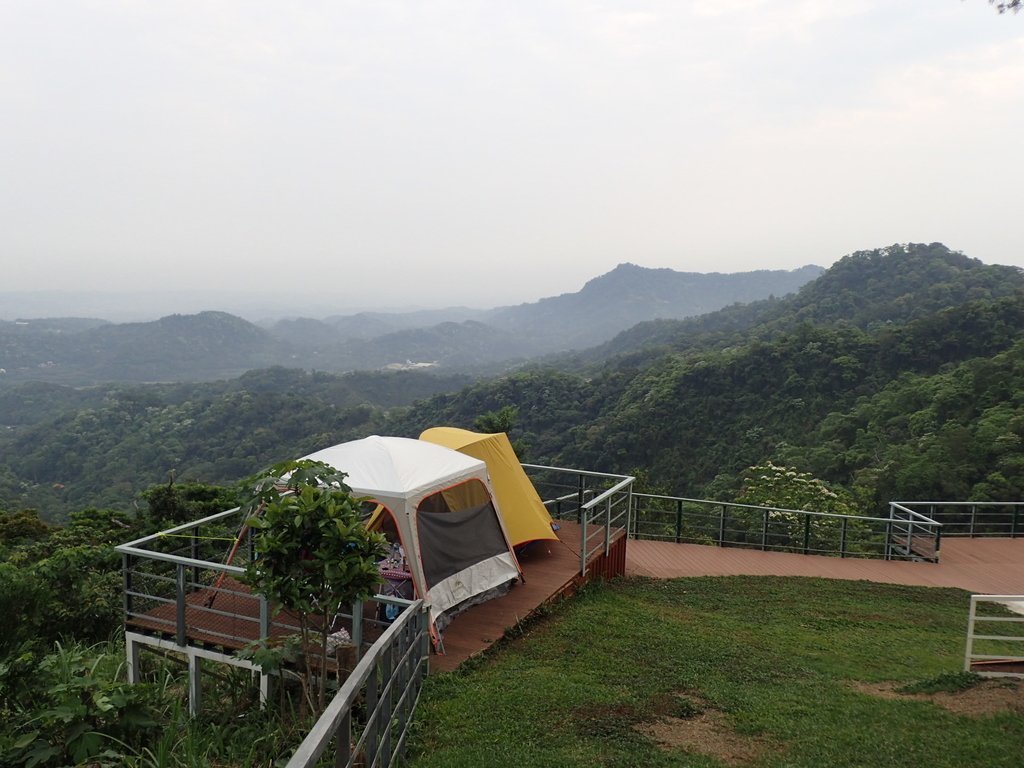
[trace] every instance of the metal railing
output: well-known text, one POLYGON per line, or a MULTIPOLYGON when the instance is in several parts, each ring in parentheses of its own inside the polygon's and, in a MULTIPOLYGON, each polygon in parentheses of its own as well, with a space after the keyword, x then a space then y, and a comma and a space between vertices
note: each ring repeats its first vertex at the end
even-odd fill
POLYGON ((892 551, 889 542, 892 526, 891 518, 848 515, 651 494, 633 493, 634 507, 630 537, 636 538, 808 554, 887 559, 903 556, 892 551))
MULTIPOLYGON (((187 650, 194 644, 238 649, 253 642, 299 634, 300 626, 286 616, 271 617, 266 598, 252 593, 239 581, 253 555, 252 531, 242 532, 243 516, 235 508, 115 547, 123 559, 125 625, 170 639, 155 641, 160 647, 187 650)), ((288 766, 313 766, 334 738, 337 765, 394 765, 401 755, 429 661, 429 620, 425 603, 378 595, 374 601, 402 606, 403 612, 390 624, 363 615, 362 604, 354 605, 351 613, 334 618, 345 624, 358 657, 367 625, 383 630, 376 642, 370 645, 322 716, 295 753, 288 766)), ((193 711, 191 689, 198 691, 198 682, 191 677, 197 666, 190 667, 190 707, 193 711)), ((223 654, 210 654, 222 660, 231 659, 223 654)))
POLYGON ((945 526, 941 523, 912 509, 900 502, 890 502, 890 525, 886 539, 887 549, 886 559, 900 559, 923 560, 938 563, 942 536, 945 526))
POLYGON ((252 531, 242 533, 243 516, 238 507, 115 547, 122 556, 123 588, 123 608, 126 626, 138 627, 172 637, 179 646, 187 645, 188 638, 202 637, 203 642, 238 647, 254 640, 300 633, 298 622, 283 615, 272 617, 265 597, 252 592, 239 581, 253 553, 252 531))
POLYGON ((630 476, 529 464, 522 464, 553 519, 574 521, 581 526, 580 559, 580 574, 586 576, 589 563, 601 553, 608 554, 611 542, 618 534, 628 534, 632 509, 632 488, 635 478, 630 476))
POLYGON ((1024 645, 1024 629, 1017 634, 977 634, 975 629, 978 622, 1004 626, 1008 624, 1024 624, 1024 615, 1006 610, 1005 603, 1017 603, 1024 607, 1024 595, 971 595, 964 664, 964 671, 973 672, 986 677, 1024 677, 1024 645), (1000 605, 1000 609, 994 614, 979 613, 979 607, 984 604, 1000 605), (981 644, 986 653, 976 653, 976 644, 981 644))
POLYGON ((271 622, 265 599, 241 588, 237 579, 243 574, 251 552, 251 538, 238 547, 237 561, 227 562, 239 534, 241 515, 236 508, 115 547, 122 556, 123 572, 123 605, 126 625, 142 625, 151 630, 173 636, 178 645, 184 646, 190 633, 194 634, 202 627, 211 641, 229 644, 244 644, 255 638, 270 636, 271 622), (204 590, 202 600, 188 598, 204 590))
POLYGON ((1024 502, 938 501, 912 501, 891 502, 905 511, 914 510, 932 520, 942 524, 943 536, 968 537, 1005 537, 1014 538, 1024 535, 1024 502))
POLYGON ((287 768, 313 768, 334 741, 334 766, 392 766, 402 759, 413 715, 428 668, 429 640, 427 608, 421 599, 410 605, 365 654, 287 764, 287 768), (356 702, 362 702, 358 718, 353 714, 356 702))

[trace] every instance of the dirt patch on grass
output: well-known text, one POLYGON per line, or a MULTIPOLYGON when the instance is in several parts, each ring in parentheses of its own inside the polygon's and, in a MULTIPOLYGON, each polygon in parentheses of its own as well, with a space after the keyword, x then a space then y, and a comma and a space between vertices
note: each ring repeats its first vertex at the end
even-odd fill
POLYGON ((956 714, 974 717, 986 717, 1006 712, 1024 714, 1024 684, 1014 681, 991 679, 981 682, 965 690, 951 692, 945 691, 930 694, 922 693, 903 693, 898 690, 900 684, 892 683, 854 683, 853 688, 862 693, 884 699, 905 699, 930 701, 956 714))
POLYGON ((736 733, 723 713, 715 709, 705 700, 691 692, 683 692, 677 698, 678 704, 674 709, 683 716, 664 715, 656 722, 637 723, 635 730, 653 740, 664 749, 675 749, 709 756, 731 765, 741 765, 754 761, 773 748, 764 740, 736 733))

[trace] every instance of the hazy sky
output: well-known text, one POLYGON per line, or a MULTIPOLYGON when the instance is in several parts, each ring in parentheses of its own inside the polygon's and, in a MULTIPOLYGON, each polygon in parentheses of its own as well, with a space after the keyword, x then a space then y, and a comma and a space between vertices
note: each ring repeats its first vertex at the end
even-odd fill
POLYGON ((0 290, 278 290, 359 305, 494 306, 570 291, 621 262, 691 271, 736 271, 831 263, 848 252, 901 242, 942 242, 986 262, 1024 265, 1024 229, 1019 211, 1024 119, 1024 14, 999 16, 984 0, 757 0, 388 2, 0 0, 0 290))

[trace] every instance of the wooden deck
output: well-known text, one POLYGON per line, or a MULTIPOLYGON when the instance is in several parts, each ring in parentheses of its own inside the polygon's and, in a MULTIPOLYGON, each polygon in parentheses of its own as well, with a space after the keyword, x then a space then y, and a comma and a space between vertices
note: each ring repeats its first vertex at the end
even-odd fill
MULTIPOLYGON (((219 588, 208 588, 189 594, 186 598, 185 619, 188 643, 233 651, 239 650, 259 637, 259 602, 252 596, 250 588, 235 579, 229 577, 220 582, 219 588)), ((134 615, 126 620, 126 629, 173 638, 176 632, 176 606, 168 602, 150 610, 143 615, 134 615)), ((280 638, 291 633, 272 626, 271 637, 280 638)), ((284 618, 286 622, 297 625, 297 620, 284 618)))
MULTIPOLYGON (((186 640, 188 645, 234 654, 259 638, 259 602, 252 594, 250 588, 235 579, 227 577, 216 587, 202 589, 187 596, 185 610, 186 640)), ((126 630, 176 641, 176 605, 163 604, 141 615, 135 614, 125 621, 126 630)), ((279 640, 299 634, 300 619, 286 610, 271 617, 270 637, 279 640)), ((349 669, 354 665, 354 650, 352 645, 346 645, 328 659, 328 668, 334 670, 341 664, 349 669)), ((371 640, 380 634, 381 629, 372 622, 364 622, 364 640, 371 640)), ((351 621, 345 620, 342 627, 351 632, 351 621)), ((317 657, 314 653, 310 658, 315 662, 317 657)))
POLYGON ((664 578, 692 576, 758 575, 803 576, 939 587, 955 587, 981 594, 1024 594, 1024 539, 974 539, 949 537, 942 541, 939 563, 876 560, 832 557, 652 541, 630 540, 626 557, 626 574, 631 575, 664 578))
MULTIPOLYGON (((572 593, 589 578, 623 574, 625 567, 625 537, 620 535, 605 557, 602 552, 589 567, 586 579, 580 576, 580 527, 574 523, 560 523, 559 541, 538 541, 519 557, 525 578, 524 583, 516 583, 506 595, 475 606, 454 618, 443 634, 444 654, 431 654, 431 672, 452 670, 468 658, 484 650, 546 603, 572 593)), ((209 587, 187 595, 185 609, 186 643, 232 653, 259 636, 258 604, 247 586, 229 577, 217 588, 209 587)), ((172 603, 164 603, 142 614, 134 614, 126 622, 126 629, 171 639, 175 638, 176 606, 172 603)), ((295 633, 298 622, 295 618, 279 613, 271 627, 271 636, 281 638, 295 633)), ((363 624, 363 640, 371 640, 381 631, 374 621, 363 624)), ((602 542, 596 533, 590 544, 591 549, 602 542)), ((352 630, 347 621, 344 629, 352 630)))

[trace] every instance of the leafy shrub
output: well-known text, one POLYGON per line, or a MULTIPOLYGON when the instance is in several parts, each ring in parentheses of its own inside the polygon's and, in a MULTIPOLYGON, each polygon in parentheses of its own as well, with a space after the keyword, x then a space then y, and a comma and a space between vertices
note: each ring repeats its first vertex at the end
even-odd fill
POLYGON ((76 764, 102 757, 119 757, 119 750, 155 736, 160 726, 156 715, 156 686, 149 684, 128 685, 120 676, 121 655, 76 644, 57 644, 52 652, 38 658, 26 653, 13 662, 9 660, 0 666, 0 696, 8 726, 0 738, 0 762, 6 765, 23 765, 27 768, 76 764))

